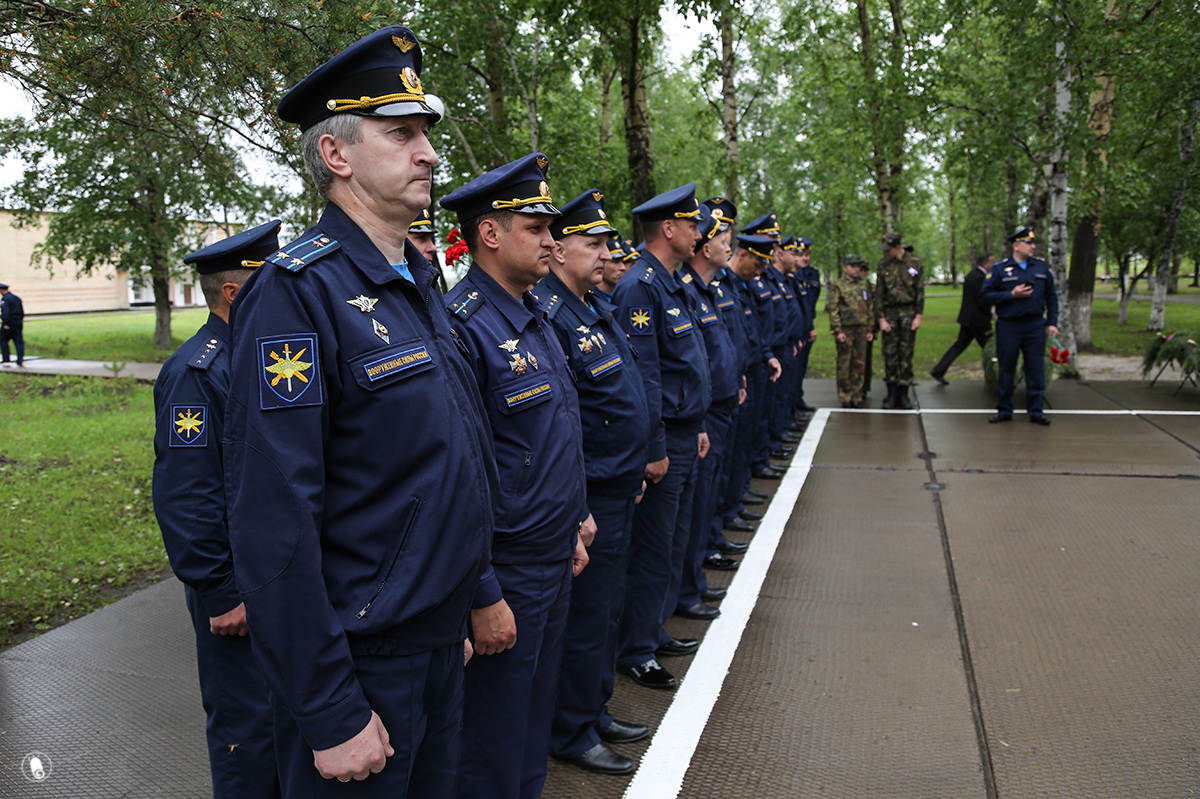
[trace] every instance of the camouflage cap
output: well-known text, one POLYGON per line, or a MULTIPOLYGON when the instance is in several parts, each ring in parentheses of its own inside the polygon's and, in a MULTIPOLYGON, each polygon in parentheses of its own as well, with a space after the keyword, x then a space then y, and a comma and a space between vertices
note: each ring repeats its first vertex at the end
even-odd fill
POLYGON ((867 261, 857 254, 851 254, 843 257, 841 262, 843 266, 851 265, 856 266, 867 266, 867 261))
POLYGON ((878 250, 885 251, 900 245, 902 240, 900 233, 886 233, 881 239, 882 243, 876 247, 878 250))

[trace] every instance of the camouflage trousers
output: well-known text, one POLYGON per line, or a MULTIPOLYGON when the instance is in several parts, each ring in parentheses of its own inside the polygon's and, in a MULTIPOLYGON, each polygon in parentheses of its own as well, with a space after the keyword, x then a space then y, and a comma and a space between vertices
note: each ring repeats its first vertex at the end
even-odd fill
POLYGON ((912 364, 915 345, 916 332, 912 328, 912 322, 916 315, 912 308, 887 308, 882 315, 892 328, 891 332, 882 332, 882 349, 885 366, 885 382, 907 387, 913 384, 913 369, 912 364))
POLYGON ((842 327, 839 332, 845 334, 845 341, 838 341, 835 335, 837 355, 837 385, 839 403, 863 402, 869 343, 866 338, 871 329, 865 326, 842 327))

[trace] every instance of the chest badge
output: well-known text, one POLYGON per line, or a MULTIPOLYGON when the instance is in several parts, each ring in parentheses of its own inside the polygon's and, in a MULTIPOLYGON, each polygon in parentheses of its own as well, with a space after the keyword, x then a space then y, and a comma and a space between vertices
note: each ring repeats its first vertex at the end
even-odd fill
POLYGON ((528 370, 528 363, 525 358, 518 354, 514 353, 512 360, 509 362, 510 370, 518 375, 524 375, 528 370))
POLYGON ((667 310, 668 314, 673 317, 677 317, 681 314, 681 310, 678 308, 672 308, 667 310))
POLYGON ((586 335, 590 334, 590 327, 586 325, 582 325, 575 329, 576 331, 586 335))
POLYGON ((585 354, 589 354, 593 351, 594 347, 592 340, 585 335, 578 340, 578 346, 580 351, 585 354))
POLYGON ((539 367, 538 361, 535 355, 531 352, 527 352, 526 355, 529 363, 536 371, 539 367))
POLYGON ((501 349, 511 353, 515 353, 519 345, 519 339, 513 339, 505 341, 499 345, 498 345, 501 349))
POLYGON ((389 330, 375 318, 372 318, 372 324, 375 335, 387 344, 390 344, 389 330))
POLYGON ((378 301, 378 298, 370 298, 360 294, 356 297, 345 302, 357 308, 364 313, 373 312, 378 301))

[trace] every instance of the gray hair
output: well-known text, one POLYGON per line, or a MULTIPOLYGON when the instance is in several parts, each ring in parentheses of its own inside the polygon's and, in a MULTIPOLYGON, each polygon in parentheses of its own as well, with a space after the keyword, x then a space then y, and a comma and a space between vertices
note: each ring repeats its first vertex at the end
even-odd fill
POLYGON ((361 142, 361 116, 349 113, 339 113, 318 122, 302 134, 302 152, 306 167, 317 191, 323 198, 327 198, 333 177, 324 161, 319 144, 322 136, 329 135, 336 140, 351 144, 361 142))

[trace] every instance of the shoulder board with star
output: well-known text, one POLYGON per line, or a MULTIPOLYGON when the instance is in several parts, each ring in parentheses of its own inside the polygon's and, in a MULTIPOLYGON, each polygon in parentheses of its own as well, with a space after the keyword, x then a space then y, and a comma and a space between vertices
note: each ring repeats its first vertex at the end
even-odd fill
POLYGON ((646 283, 653 283, 655 276, 655 271, 652 266, 647 266, 643 273, 639 276, 639 280, 646 283))
POLYGON ((1000 260, 995 262, 992 267, 992 272, 995 272, 996 270, 1013 264, 1010 258, 1005 257, 1000 260))
POLYGON ((485 299, 481 293, 476 289, 472 289, 463 294, 459 299, 451 304, 450 309, 459 319, 466 320, 484 304, 485 299))
POLYGON ((325 234, 319 232, 287 245, 266 259, 266 263, 275 264, 288 271, 297 272, 320 258, 339 249, 340 245, 336 240, 325 234))
POLYGON ((211 336, 201 341, 191 355, 188 361, 188 366, 195 369, 203 370, 207 370, 223 347, 222 341, 214 336, 211 336))

